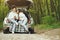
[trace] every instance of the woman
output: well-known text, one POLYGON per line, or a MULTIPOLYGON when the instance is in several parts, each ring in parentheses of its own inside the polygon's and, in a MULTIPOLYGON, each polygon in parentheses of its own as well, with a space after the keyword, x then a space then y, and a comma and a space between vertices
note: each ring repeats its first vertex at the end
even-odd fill
POLYGON ((27 18, 23 12, 19 9, 17 10, 20 12, 19 15, 19 19, 18 23, 25 28, 26 32, 28 32, 28 27, 26 26, 27 22, 27 18))

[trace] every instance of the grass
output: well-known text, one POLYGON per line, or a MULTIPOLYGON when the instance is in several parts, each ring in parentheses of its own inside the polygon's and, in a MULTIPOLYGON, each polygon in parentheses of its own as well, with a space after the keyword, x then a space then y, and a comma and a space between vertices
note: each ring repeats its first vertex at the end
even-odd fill
POLYGON ((48 31, 51 30, 60 28, 60 23, 58 21, 57 23, 49 24, 51 25, 47 24, 40 24, 34 25, 34 28, 36 29, 34 29, 37 34, 40 34, 48 31))
POLYGON ((58 23, 54 23, 50 25, 48 24, 44 24, 36 25, 35 27, 40 30, 48 30, 53 29, 60 28, 60 23, 56 22, 58 23))

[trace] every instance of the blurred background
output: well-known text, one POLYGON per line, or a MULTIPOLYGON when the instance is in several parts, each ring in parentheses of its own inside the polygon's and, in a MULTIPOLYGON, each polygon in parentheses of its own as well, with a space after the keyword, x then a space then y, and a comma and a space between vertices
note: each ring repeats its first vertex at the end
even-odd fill
MULTIPOLYGON (((52 30, 52 29, 60 28, 60 0, 33 0, 33 3, 34 3, 33 6, 30 7, 30 9, 28 10, 30 13, 34 20, 33 28, 34 27, 35 31, 39 31, 39 32, 41 31, 44 32, 45 30, 52 30), (41 30, 39 31, 39 30, 41 30)), ((2 29, 3 28, 3 21, 5 17, 8 13, 9 12, 9 9, 7 5, 5 5, 4 0, 0 0, 0 29, 2 29)))

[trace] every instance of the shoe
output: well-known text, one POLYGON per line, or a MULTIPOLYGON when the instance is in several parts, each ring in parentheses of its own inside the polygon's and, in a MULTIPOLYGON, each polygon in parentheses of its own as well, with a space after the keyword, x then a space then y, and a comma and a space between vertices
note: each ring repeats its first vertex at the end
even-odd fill
POLYGON ((14 34, 14 32, 11 33, 14 34))

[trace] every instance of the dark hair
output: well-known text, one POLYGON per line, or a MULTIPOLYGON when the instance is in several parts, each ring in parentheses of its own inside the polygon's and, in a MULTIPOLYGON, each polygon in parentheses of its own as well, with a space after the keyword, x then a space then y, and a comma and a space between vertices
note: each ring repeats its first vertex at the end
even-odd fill
POLYGON ((16 8, 16 6, 14 5, 12 5, 11 9, 16 8))
POLYGON ((20 9, 18 9, 19 12, 24 12, 20 9))

